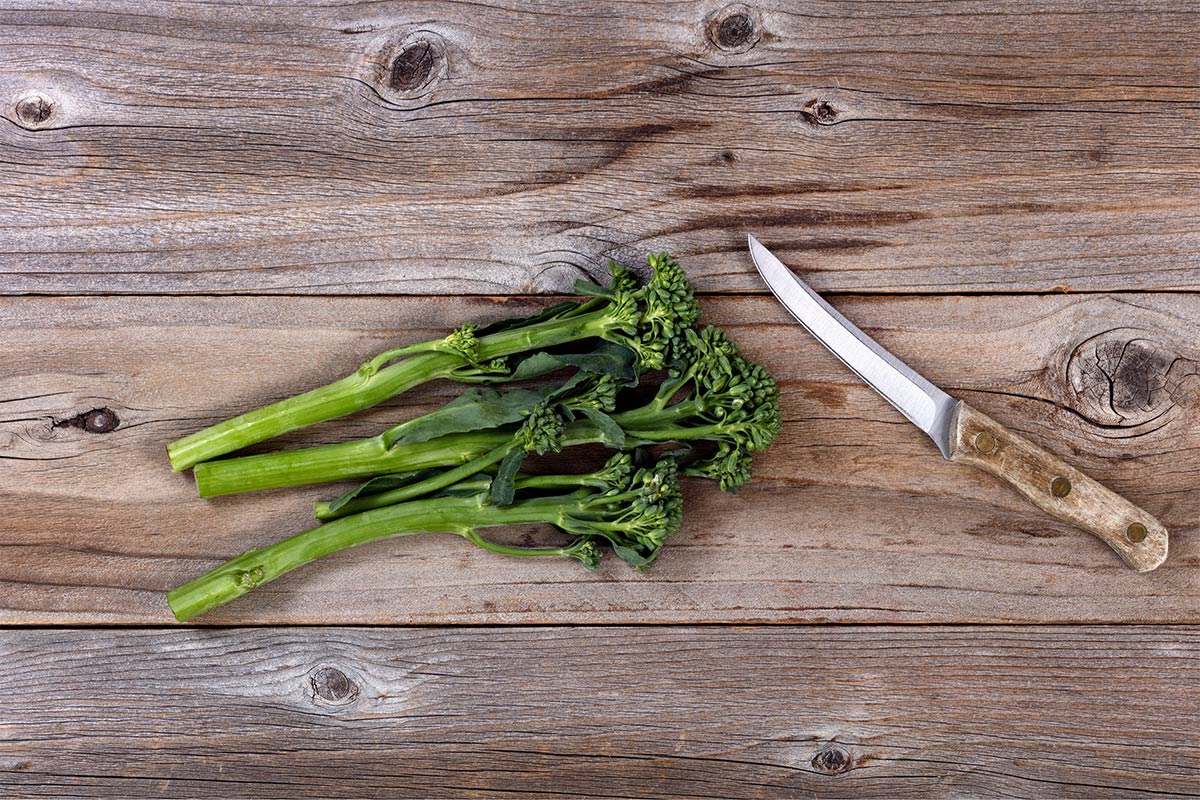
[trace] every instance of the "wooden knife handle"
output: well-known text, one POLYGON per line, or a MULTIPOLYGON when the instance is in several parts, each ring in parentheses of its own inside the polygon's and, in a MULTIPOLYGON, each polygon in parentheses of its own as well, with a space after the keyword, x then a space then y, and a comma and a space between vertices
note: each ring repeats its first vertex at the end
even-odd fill
POLYGON ((1168 554, 1168 531, 1154 517, 1045 450, 960 401, 952 425, 950 460, 971 465, 998 476, 1047 513, 1097 536, 1115 550, 1127 565, 1140 572, 1150 571, 1162 564, 1168 554))

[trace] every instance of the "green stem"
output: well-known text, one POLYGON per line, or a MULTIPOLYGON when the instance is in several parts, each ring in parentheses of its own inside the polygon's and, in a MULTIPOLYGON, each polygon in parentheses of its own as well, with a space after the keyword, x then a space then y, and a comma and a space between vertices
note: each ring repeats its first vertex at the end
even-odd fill
POLYGON ((194 471, 198 492, 202 498, 237 493, 452 466, 467 463, 510 441, 512 435, 510 431, 490 430, 450 435, 388 449, 378 437, 315 447, 227 459, 199 464, 194 471))
MULTIPOLYGON (((437 343, 433 342, 393 349, 366 363, 355 373, 335 382, 246 413, 171 442, 166 449, 175 472, 298 428, 349 414, 370 407, 432 379, 450 378, 467 363, 462 356, 454 353, 424 352, 437 343), (406 353, 414 353, 399 362, 380 369, 378 365, 406 353)), ((604 336, 609 330, 606 307, 580 316, 551 320, 482 337, 478 342, 478 361, 486 361, 520 352, 546 348, 578 340, 604 336)))
MULTIPOLYGON (((396 490, 358 497, 336 509, 331 509, 332 503, 325 501, 314 503, 314 516, 321 520, 330 520, 416 498, 453 484, 455 492, 484 492, 488 490, 492 479, 490 475, 476 480, 462 480, 457 475, 468 477, 485 469, 489 465, 477 466, 477 460, 434 477, 396 490)), ((584 487, 598 487, 606 485, 595 473, 576 475, 549 475, 519 476, 514 482, 516 490, 562 490, 571 491, 584 487)), ((501 460, 509 447, 504 446, 495 450, 499 452, 501 460)))
POLYGON ((493 541, 482 536, 473 530, 468 530, 461 535, 478 546, 489 551, 505 555, 542 557, 549 556, 570 556, 572 552, 572 546, 553 548, 537 548, 513 546, 506 545, 493 541))
MULTIPOLYGON (((199 496, 207 498, 238 493, 454 466, 466 464, 512 441, 512 430, 491 429, 445 435, 428 441, 387 448, 382 436, 342 443, 206 462, 196 466, 194 472, 199 496)), ((562 447, 603 442, 603 435, 589 420, 578 420, 568 426, 561 441, 562 447)), ((628 436, 627 447, 634 447, 645 442, 628 436)))
POLYGON ((689 418, 697 413, 698 407, 695 400, 684 400, 665 408, 660 408, 656 400, 644 406, 612 415, 614 420, 626 431, 637 429, 653 428, 683 419, 689 418))
POLYGON ((173 469, 177 471, 292 430, 321 421, 343 416, 374 405, 430 379, 446 375, 462 363, 461 358, 450 354, 430 353, 414 356, 377 372, 364 369, 335 382, 246 413, 191 434, 168 444, 167 449, 173 469))
POLYGON ((449 532, 469 538, 474 528, 557 521, 574 502, 569 498, 540 498, 501 508, 482 504, 478 496, 420 500, 370 511, 332 521, 259 550, 248 551, 203 575, 168 592, 168 603, 178 621, 183 622, 231 601, 292 570, 332 553, 379 539, 425 532, 449 532))
MULTIPOLYGON (((372 438, 308 448, 227 459, 199 464, 194 471, 198 492, 203 498, 253 491, 463 465, 511 442, 512 431, 503 428, 443 435, 429 441, 388 448, 386 442, 387 432, 372 438)), ((563 448, 605 441, 602 432, 589 420, 581 419, 568 425, 560 442, 563 448)), ((660 437, 652 424, 645 432, 627 430, 626 449, 651 442, 668 441, 673 437, 660 437)), ((677 428, 687 438, 697 438, 689 432, 701 429, 677 428)), ((625 428, 627 417, 619 414, 613 417, 625 428)), ((668 408, 663 419, 670 421, 677 416, 668 408)))
POLYGON ((439 473, 430 478, 391 490, 356 498, 331 511, 331 503, 319 502, 314 505, 315 518, 323 520, 347 516, 371 509, 406 501, 417 498, 459 482, 501 461, 511 448, 508 442, 462 465, 439 473))
POLYGON ((721 424, 708 424, 710 425, 684 427, 667 425, 644 430, 638 429, 626 430, 627 437, 633 437, 644 442, 657 443, 690 441, 716 437, 726 429, 721 424))

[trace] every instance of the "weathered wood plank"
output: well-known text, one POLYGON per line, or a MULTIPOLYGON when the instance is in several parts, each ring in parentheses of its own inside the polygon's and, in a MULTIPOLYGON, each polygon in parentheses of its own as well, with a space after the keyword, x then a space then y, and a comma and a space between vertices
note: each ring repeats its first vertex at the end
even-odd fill
POLYGON ((1004 4, 809 2, 722 6, 719 2, 379 3, 279 5, 131 2, 78 5, 42 0, 0 10, 0 115, 0 293, 153 292, 429 293, 562 292, 581 274, 598 274, 609 256, 640 262, 648 250, 668 248, 683 257, 703 290, 762 290, 742 250, 746 229, 808 269, 817 288, 869 292, 1188 288, 1200 286, 1199 12, 1184 3, 1042 1, 1004 4))
POLYGON ((908 798, 1119 798, 1200 796, 1200 632, 1195 628, 844 628, 608 627, 577 628, 435 629, 11 630, 0 633, 0 658, 15 681, 0 696, 0 788, 7 797, 305 797, 908 798))
MULTIPOLYGON (((478 552, 453 537, 418 537, 357 548, 280 580, 203 619, 214 622, 319 622, 960 621, 1200 621, 1197 479, 1200 474, 1200 346, 1195 337, 1200 295, 839 298, 843 310, 934 380, 1025 436, 1053 450, 1161 519, 1174 536, 1168 564, 1147 576, 1131 573, 1102 543, 1037 511, 986 474, 940 460, 933 445, 816 344, 768 297, 715 298, 705 301, 707 318, 728 328, 751 357, 764 361, 781 382, 785 429, 776 447, 759 460, 755 481, 734 497, 692 481, 685 527, 652 572, 640 576, 613 562, 592 575, 572 563, 529 563, 478 552)), ((346 374, 363 358, 387 346, 431 337, 462 318, 484 321, 533 308, 531 301, 482 299, 152 298, 14 298, 0 303, 0 462, 1 621, 13 624, 169 621, 162 592, 234 554, 310 527, 310 501, 334 492, 330 486, 199 501, 189 476, 168 471, 164 442, 216 420, 346 374)), ((372 412, 291 435, 290 445, 373 434, 394 420, 445 401, 457 388, 438 383, 372 412)))

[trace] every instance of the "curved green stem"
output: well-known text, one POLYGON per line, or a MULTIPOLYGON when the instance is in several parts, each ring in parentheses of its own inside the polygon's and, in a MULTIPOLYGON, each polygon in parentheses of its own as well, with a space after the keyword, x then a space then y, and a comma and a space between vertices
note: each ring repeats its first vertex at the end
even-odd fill
POLYGON ((511 444, 506 443, 460 466, 444 471, 424 480, 384 492, 358 497, 331 511, 331 503, 319 502, 314 505, 315 517, 323 520, 341 517, 417 498, 449 486, 486 469, 502 460, 511 448, 511 444))
MULTIPOLYGON (((491 483, 491 475, 471 481, 449 476, 454 472, 465 478, 484 470, 488 465, 478 467, 474 461, 453 470, 449 470, 433 478, 398 489, 359 497, 333 510, 331 502, 321 501, 314 504, 314 516, 321 520, 330 520, 416 498, 453 484, 456 493, 472 493, 487 492, 491 483), (414 491, 401 494, 410 488, 414 491)), ((513 482, 516 490, 560 490, 573 491, 586 487, 598 488, 607 485, 596 473, 575 475, 542 475, 520 476, 513 482)), ((503 458, 509 447, 497 448, 503 458)))
POLYGON ((556 521, 576 502, 569 498, 540 498, 501 508, 482 504, 479 497, 441 497, 385 507, 329 522, 259 550, 251 550, 168 592, 168 603, 177 620, 183 622, 231 601, 292 570, 332 553, 379 539, 425 532, 449 532, 467 537, 475 528, 556 521))
POLYGON ((252 444, 313 423, 342 416, 367 408, 428 380, 446 374, 461 363, 461 359, 450 354, 430 353, 412 357, 379 371, 364 369, 335 382, 238 416, 176 440, 166 446, 173 470, 178 471, 252 444))
POLYGON ((473 529, 462 534, 466 538, 478 546, 489 551, 505 555, 538 557, 553 556, 570 556, 574 553, 572 546, 552 548, 534 548, 505 545, 483 537, 473 529))

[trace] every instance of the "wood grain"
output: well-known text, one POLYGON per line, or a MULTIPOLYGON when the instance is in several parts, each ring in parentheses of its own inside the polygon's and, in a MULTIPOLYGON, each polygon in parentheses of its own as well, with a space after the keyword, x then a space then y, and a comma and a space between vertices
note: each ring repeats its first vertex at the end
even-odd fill
POLYGON ((1194 776, 1200 768, 1200 633, 1194 628, 750 628, 712 626, 467 629, 40 630, 0 632, 0 659, 16 682, 0 695, 0 788, 6 797, 294 798, 299 796, 452 798, 485 797, 724 798, 1123 798, 1200 796, 1194 776))
POLYGON ((955 411, 952 425, 950 461, 976 467, 996 476, 1050 515, 1096 536, 1114 550, 1127 565, 1139 572, 1152 571, 1164 562, 1169 552, 1169 534, 1160 522, 1143 510, 1054 455, 961 401, 955 411))
MULTIPOLYGON (((1194 335, 1200 296, 1189 294, 838 298, 838 307, 940 386, 1071 462, 1161 519, 1174 535, 1171 558, 1155 574, 1133 575, 1101 542, 1040 512, 986 474, 941 460, 934 446, 801 330, 772 298, 710 298, 704 310, 780 379, 785 426, 780 441, 758 461, 755 480, 735 497, 689 481, 686 525, 651 573, 638 575, 613 562, 591 575, 572 563, 527 563, 478 552, 453 537, 416 537, 351 550, 280 580, 204 619, 220 623, 673 622, 1200 621, 1197 478, 1200 474, 1200 347, 1194 335)), ((14 624, 157 623, 171 619, 161 593, 240 552, 310 527, 310 502, 335 490, 320 487, 200 501, 187 474, 171 474, 163 448, 166 441, 222 418, 337 377, 388 345, 427 339, 461 319, 485 321, 535 308, 533 301, 477 298, 108 298, 18 298, 0 303, 0 336, 6 344, 0 387, 1 621, 14 624)), ((289 436, 287 445, 360 437, 446 400, 457 387, 438 383, 374 411, 289 436)), ((545 533, 531 529, 513 534, 531 544, 545 533)))
POLYGON ((683 258, 703 291, 763 291, 744 253, 743 234, 752 231, 823 290, 906 292, 1193 289, 1200 285, 1200 102, 1200 14, 1193 5, 1164 2, 1012 2, 997 10, 984 4, 808 2, 639 2, 250 4, 100 2, 81 6, 44 0, 0 9, 0 116, 0 293, 531 293, 564 291, 581 275, 598 275, 609 256, 640 263, 648 252, 666 248, 683 258))

